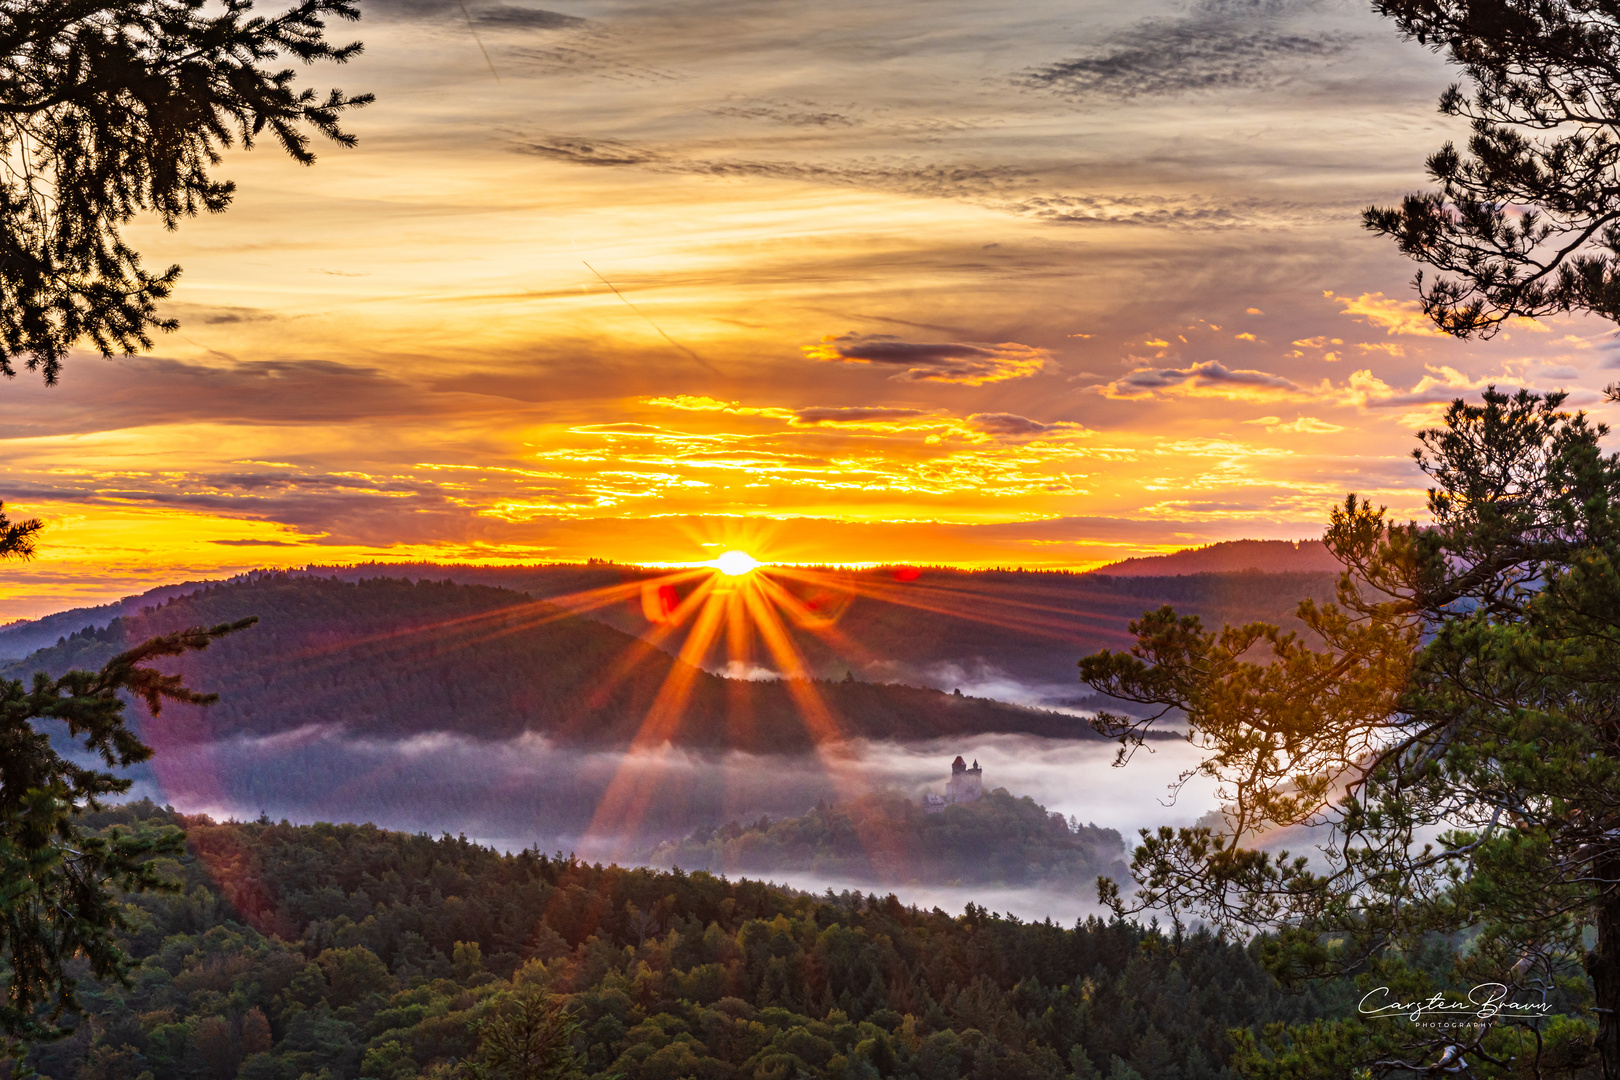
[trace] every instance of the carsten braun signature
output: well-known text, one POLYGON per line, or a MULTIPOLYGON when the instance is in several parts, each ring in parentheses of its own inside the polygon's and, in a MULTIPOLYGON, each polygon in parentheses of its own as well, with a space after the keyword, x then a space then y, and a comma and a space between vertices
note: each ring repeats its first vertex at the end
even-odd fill
POLYGON ((1467 1015, 1482 1019, 1493 1019, 1500 1016, 1545 1015, 1550 1014, 1551 1006, 1548 1002, 1515 1002, 1507 1000, 1510 988, 1500 983, 1482 983, 1472 988, 1465 1000, 1439 992, 1428 999, 1413 1002, 1379 1001, 1390 997, 1389 987, 1379 987, 1367 993, 1359 1002, 1358 1011, 1364 1015, 1379 1016, 1405 1015, 1414 1022, 1426 1014, 1449 1015, 1467 1015))

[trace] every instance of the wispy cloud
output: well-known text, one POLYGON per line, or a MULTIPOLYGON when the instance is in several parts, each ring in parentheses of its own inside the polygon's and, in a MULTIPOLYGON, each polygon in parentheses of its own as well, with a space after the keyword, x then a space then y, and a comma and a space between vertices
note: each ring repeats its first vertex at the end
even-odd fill
POLYGON ((1198 4, 1185 17, 1145 19, 1106 37, 1085 54, 1036 68, 1024 75, 1027 86, 1073 97, 1131 98, 1270 86, 1296 79, 1322 60, 1345 52, 1353 38, 1343 32, 1308 26, 1292 29, 1288 16, 1301 10, 1298 6, 1271 2, 1228 2, 1218 0, 1198 4))
POLYGON ((824 338, 816 345, 804 347, 805 355, 811 359, 826 362, 870 364, 897 369, 894 378, 907 381, 931 381, 976 386, 1034 375, 1046 369, 1052 358, 1047 350, 1017 343, 985 344, 954 342, 909 342, 894 336, 848 333, 824 338))
POLYGON ((793 417, 795 422, 803 424, 832 424, 865 423, 880 421, 910 420, 929 416, 927 412, 918 409, 853 406, 849 407, 812 407, 795 410, 793 417))
POLYGON ((1027 179, 1027 171, 1012 165, 959 162, 921 162, 896 159, 874 161, 869 157, 844 162, 823 154, 813 160, 699 156, 649 145, 571 135, 548 134, 517 141, 512 146, 520 152, 593 167, 633 167, 656 172, 728 178, 759 178, 845 187, 855 187, 951 199, 982 197, 1012 190, 1027 179))

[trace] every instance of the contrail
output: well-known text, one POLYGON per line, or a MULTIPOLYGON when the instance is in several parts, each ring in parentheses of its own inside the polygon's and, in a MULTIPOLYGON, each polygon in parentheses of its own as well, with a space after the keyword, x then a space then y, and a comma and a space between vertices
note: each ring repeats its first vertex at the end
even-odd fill
POLYGON ((587 262, 582 260, 583 264, 628 306, 640 316, 673 347, 684 353, 705 369, 716 375, 722 374, 719 370, 692 350, 671 338, 609 281, 587 262))
POLYGON ((501 80, 489 54, 483 44, 471 19, 465 0, 458 0, 470 31, 498 85, 502 84, 501 80))

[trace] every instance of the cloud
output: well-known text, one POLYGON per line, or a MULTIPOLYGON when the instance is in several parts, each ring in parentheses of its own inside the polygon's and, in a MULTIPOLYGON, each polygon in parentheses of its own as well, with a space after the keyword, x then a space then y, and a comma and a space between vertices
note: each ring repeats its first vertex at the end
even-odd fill
POLYGON ((479 25, 492 27, 529 30, 536 29, 566 29, 584 25, 587 20, 579 17, 543 9, 524 7, 506 4, 499 4, 477 9, 473 14, 473 21, 479 25))
POLYGON ((1343 208, 1330 204, 1314 204, 1281 199, 1219 198, 1193 193, 1166 195, 1048 193, 995 204, 1001 211, 1045 222, 1066 225, 1100 225, 1201 230, 1299 227, 1335 220, 1343 216, 1343 208))
POLYGON ((1165 392, 1213 392, 1219 396, 1273 396, 1279 391, 1289 395, 1304 393, 1303 388, 1285 377, 1257 370, 1228 368, 1218 361, 1203 361, 1184 368, 1139 368, 1112 382, 1091 388, 1107 398, 1142 398, 1165 392))
POLYGON ((1353 38, 1341 32, 1312 29, 1295 32, 1282 25, 1289 8, 1283 4, 1201 3, 1187 17, 1146 19, 1106 37, 1087 54, 1027 71, 1022 80, 1026 86, 1071 97, 1127 99, 1280 85, 1347 50, 1353 38))
POLYGON ((1488 375, 1472 378, 1448 366, 1425 365, 1426 374, 1408 391, 1397 390, 1364 368, 1351 375, 1341 396, 1343 403, 1366 408, 1387 408, 1445 404, 1461 396, 1506 381, 1499 375, 1488 375))
POLYGON ((1382 292, 1363 293, 1355 297, 1340 296, 1326 289, 1323 295, 1341 305, 1344 313, 1385 330, 1387 334, 1432 337, 1446 336, 1422 311, 1421 304, 1414 300, 1401 300, 1385 297, 1382 292))
POLYGON ((793 420, 795 424, 810 425, 828 423, 838 424, 847 423, 864 423, 879 421, 909 420, 931 415, 922 410, 907 408, 864 407, 809 407, 794 411, 793 420))
POLYGON ((1344 430, 1343 426, 1319 420, 1313 417, 1299 417, 1293 422, 1285 424, 1281 423, 1274 423, 1266 427, 1267 433, 1285 432, 1301 434, 1323 434, 1332 433, 1344 430))
POLYGON ((758 416, 770 418, 787 419, 793 417, 793 411, 784 408, 743 406, 740 402, 717 399, 706 395, 674 395, 665 397, 656 397, 643 399, 648 405, 694 412, 724 413, 743 416, 758 416))
POLYGON ((579 425, 569 430, 584 434, 641 436, 680 439, 701 439, 705 436, 686 434, 658 426, 632 422, 579 425))
POLYGON ((828 111, 811 106, 799 108, 789 104, 761 103, 747 106, 738 105, 718 107, 708 110, 713 115, 760 121, 791 127, 810 128, 851 127, 858 125, 862 122, 844 113, 828 111))
POLYGON ((296 547, 303 546, 299 543, 279 540, 245 538, 247 539, 222 539, 208 541, 214 545, 237 547, 296 547))
POLYGON ((1005 413, 975 413, 967 417, 967 424, 978 432, 1005 440, 1036 438, 1044 436, 1085 434, 1088 430, 1081 424, 1063 421, 1051 423, 1042 423, 1017 414, 1005 413))
POLYGON ((905 381, 932 381, 974 386, 1031 376, 1043 371, 1052 358, 1047 350, 1012 342, 997 344, 908 342, 890 335, 848 334, 824 337, 819 344, 804 347, 805 356, 819 361, 871 364, 901 369, 893 378, 905 381))
POLYGON ((591 139, 563 136, 541 137, 520 147, 526 152, 542 156, 561 159, 576 164, 595 166, 623 166, 644 165, 667 162, 664 155, 611 140, 591 139))
POLYGON ((955 199, 982 198, 1005 193, 1028 179, 1021 167, 947 162, 926 164, 903 160, 876 161, 866 158, 844 163, 825 157, 809 161, 775 160, 763 158, 717 158, 686 156, 674 151, 612 140, 556 134, 541 134, 514 144, 514 150, 580 165, 603 167, 636 167, 655 172, 724 178, 747 177, 880 190, 918 196, 955 199))
POLYGON ((453 402, 442 393, 430 406, 419 384, 381 368, 321 360, 273 360, 207 365, 159 357, 118 357, 92 369, 87 362, 68 369, 61 386, 49 390, 21 381, 9 387, 5 399, 0 401, 0 428, 10 437, 100 431, 178 423, 203 422, 289 427, 327 423, 352 423, 369 418, 417 419, 443 408, 487 413, 499 407, 498 401, 458 393, 453 402))
MULTIPOLYGON (((239 473, 169 473, 102 477, 57 475, 50 484, 12 483, 7 490, 20 498, 95 507, 160 508, 168 512, 187 511, 242 520, 272 522, 310 537, 308 543, 326 545, 356 544, 389 547, 401 544, 457 542, 482 534, 477 511, 437 485, 418 481, 333 474, 239 473)), ((532 489, 530 499, 548 498, 559 505, 590 505, 595 499, 566 491, 532 489)), ((282 543, 225 541, 223 547, 279 547, 282 543)))
POLYGON ((469 20, 477 25, 494 29, 535 30, 571 29, 585 25, 589 20, 555 11, 510 4, 481 4, 474 2, 463 7, 457 0, 367 0, 367 16, 377 14, 398 19, 451 21, 464 23, 469 20))

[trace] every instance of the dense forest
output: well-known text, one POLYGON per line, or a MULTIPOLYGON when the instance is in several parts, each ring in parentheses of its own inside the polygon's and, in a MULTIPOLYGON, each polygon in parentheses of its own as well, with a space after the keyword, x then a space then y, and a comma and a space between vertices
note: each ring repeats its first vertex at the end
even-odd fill
MULTIPOLYGON (((259 625, 166 665, 196 687, 219 693, 221 700, 211 707, 173 706, 162 715, 166 741, 234 734, 265 736, 313 725, 342 725, 347 731, 391 736, 449 730, 491 740, 536 731, 563 741, 600 746, 628 745, 677 659, 633 637, 507 589, 385 577, 352 582, 314 576, 273 574, 202 589, 108 624, 64 635, 58 643, 0 671, 0 676, 25 679, 33 670, 95 669, 116 653, 149 636, 256 615, 259 625)), ((1082 718, 928 689, 847 679, 819 683, 816 688, 845 737, 923 739, 962 733, 1015 732, 1062 738, 1096 738, 1082 718)), ((675 742, 692 747, 794 754, 814 745, 789 687, 779 680, 750 682, 697 673, 675 742)))
POLYGON ((1203 932, 1180 937, 1122 922, 1029 923, 971 906, 960 916, 906 907, 890 895, 806 895, 715 875, 595 866, 531 851, 504 855, 460 839, 390 833, 365 825, 218 824, 136 802, 88 817, 93 829, 187 830, 189 855, 162 868, 180 891, 129 897, 127 945, 143 962, 128 985, 84 983, 90 1015, 69 1038, 36 1048, 28 1063, 53 1080, 447 1080, 474 1048, 473 1023, 495 1000, 525 987, 560 995, 583 1025, 576 1039, 589 1075, 639 1080, 790 1078, 933 1080, 1109 1077, 1113 1080, 1211 1080, 1230 1077, 1228 1029, 1344 1014, 1354 994, 1338 983, 1293 996, 1276 989, 1245 948, 1203 932))
MULTIPOLYGON (((953 669, 968 677, 1002 673, 1031 684, 1072 684, 1076 658, 1099 649, 1128 645, 1127 624, 1147 609, 1169 603, 1214 625, 1264 620, 1301 628, 1292 614, 1303 597, 1332 598, 1336 573, 1205 572, 1159 577, 1134 577, 1049 571, 967 570, 944 567, 878 567, 862 569, 823 568, 814 583, 782 578, 779 583, 817 610, 837 609, 842 643, 787 625, 810 667, 823 677, 838 677, 851 668, 868 681, 920 680, 949 689, 953 669)), ((517 589, 542 599, 612 585, 657 573, 637 567, 600 563, 582 566, 476 567, 355 567, 336 571, 347 576, 408 574, 517 589)), ((638 600, 600 609, 592 616, 634 635, 648 629, 638 600)))
POLYGON ((662 845, 647 854, 647 861, 657 865, 760 874, 807 871, 876 882, 1021 885, 1066 882, 1077 892, 1090 892, 1099 874, 1128 881, 1123 839, 1117 831, 1068 821, 1025 796, 1018 799, 999 787, 973 802, 952 805, 930 814, 916 801, 893 793, 874 794, 845 803, 821 804, 802 817, 699 829, 678 842, 662 845))
MULTIPOLYGON (((1303 597, 1331 598, 1335 575, 1321 572, 1209 572, 1155 577, 1039 572, 890 567, 855 570, 827 569, 816 585, 783 578, 780 583, 817 609, 837 608, 840 639, 831 641, 788 624, 787 628, 815 674, 836 679, 851 669, 868 682, 902 681, 952 689, 958 681, 1003 674, 1033 685, 1061 686, 1075 682, 1075 659, 1097 649, 1128 645, 1127 624, 1147 609, 1170 603, 1214 626, 1265 619, 1298 628, 1292 612, 1303 597)), ((592 564, 490 567, 429 564, 379 564, 319 569, 314 576, 356 581, 386 577, 454 582, 518 592, 543 600, 653 579, 662 571, 600 561, 592 564)), ((78 609, 0 630, 0 656, 20 657, 90 625, 98 628, 202 586, 173 586, 104 608, 78 609)), ((589 617, 633 636, 649 630, 639 595, 591 612, 589 617)), ((679 635, 666 647, 678 650, 679 635)))

